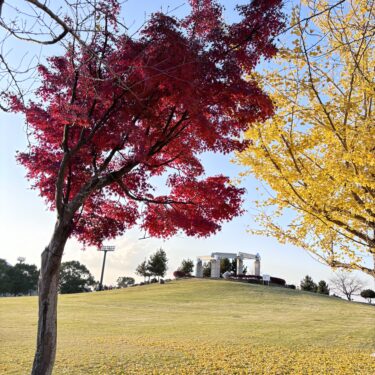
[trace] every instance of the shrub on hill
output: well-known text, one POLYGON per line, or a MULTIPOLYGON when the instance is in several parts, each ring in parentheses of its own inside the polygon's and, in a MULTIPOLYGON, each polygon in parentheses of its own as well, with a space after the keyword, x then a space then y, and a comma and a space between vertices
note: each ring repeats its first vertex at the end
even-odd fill
MULTIPOLYGON (((253 284, 258 284, 262 285, 264 284, 262 276, 254 275, 249 275, 241 274, 237 276, 234 275, 229 277, 232 280, 246 282, 253 284)), ((283 279, 275 277, 270 277, 270 280, 269 285, 274 286, 281 286, 286 287, 286 281, 283 279)), ((295 286, 293 285, 293 286, 295 290, 295 286)))
POLYGON ((361 291, 360 296, 363 298, 368 299, 368 302, 371 303, 371 300, 375 298, 375 291, 374 291, 370 289, 366 289, 366 290, 361 291))
POLYGON ((270 277, 270 282, 271 284, 275 284, 279 285, 284 286, 286 285, 286 281, 283 279, 275 277, 270 277))
POLYGON ((250 275, 244 274, 240 274, 236 276, 233 276, 233 278, 241 280, 262 280, 262 277, 257 275, 250 275))
POLYGON ((183 271, 186 276, 190 276, 193 271, 194 267, 194 263, 193 260, 189 259, 183 259, 181 265, 178 269, 178 271, 183 271))
POLYGON ((208 262, 203 264, 203 277, 210 277, 211 273, 211 266, 210 262, 208 262))
POLYGON ((185 277, 186 276, 185 272, 180 270, 175 270, 177 271, 174 271, 173 275, 176 279, 185 277))

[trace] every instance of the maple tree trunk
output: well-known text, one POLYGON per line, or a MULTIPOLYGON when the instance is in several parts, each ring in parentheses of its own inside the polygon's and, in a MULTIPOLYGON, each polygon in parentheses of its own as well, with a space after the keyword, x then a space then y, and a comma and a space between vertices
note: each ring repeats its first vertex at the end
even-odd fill
POLYGON ((56 352, 57 328, 57 306, 58 286, 59 272, 64 248, 69 235, 70 226, 63 221, 58 219, 56 223, 54 232, 50 242, 43 252, 41 258, 41 266, 38 284, 39 306, 37 340, 37 345, 31 375, 48 375, 52 374, 56 352))

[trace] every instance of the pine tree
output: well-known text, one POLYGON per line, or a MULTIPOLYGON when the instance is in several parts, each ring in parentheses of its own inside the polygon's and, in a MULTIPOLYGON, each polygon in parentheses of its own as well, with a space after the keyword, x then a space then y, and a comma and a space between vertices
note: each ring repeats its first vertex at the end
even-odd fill
POLYGON ((301 290, 312 292, 317 292, 317 288, 318 288, 316 284, 313 280, 309 275, 306 275, 304 279, 302 280, 300 284, 301 290))
POLYGON ((329 287, 327 283, 323 280, 320 280, 317 287, 317 293, 328 295, 329 295, 329 287))

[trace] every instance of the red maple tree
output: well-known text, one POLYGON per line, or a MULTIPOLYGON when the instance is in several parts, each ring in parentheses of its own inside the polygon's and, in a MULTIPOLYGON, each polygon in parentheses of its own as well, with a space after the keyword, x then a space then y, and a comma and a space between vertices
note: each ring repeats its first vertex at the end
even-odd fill
MULTIPOLYGON (((24 113, 35 141, 27 152, 18 154, 18 161, 28 169, 28 177, 52 210, 57 212, 55 229, 50 242, 43 253, 39 287, 39 317, 37 349, 32 374, 50 374, 54 363, 56 344, 56 315, 58 274, 65 243, 70 236, 76 236, 83 244, 100 246, 103 240, 118 236, 136 224, 153 236, 168 237, 181 230, 190 236, 207 236, 218 231, 222 222, 227 221, 240 214, 243 190, 230 185, 227 176, 206 177, 198 155, 207 151, 225 153, 243 150, 246 145, 240 135, 252 122, 266 119, 273 114, 272 102, 253 80, 246 79, 261 59, 273 56, 277 51, 272 41, 282 26, 279 0, 256 0, 237 8, 243 19, 231 25, 224 22, 220 5, 210 0, 191 0, 191 14, 180 20, 162 13, 155 13, 136 38, 107 32, 95 35, 89 44, 71 47, 65 55, 50 58, 48 66, 39 66, 42 82, 34 100, 25 105, 13 97, 13 110, 24 113), (165 176, 168 193, 159 196, 154 185, 155 176, 165 176)), ((115 19, 112 8, 110 22, 115 19)))

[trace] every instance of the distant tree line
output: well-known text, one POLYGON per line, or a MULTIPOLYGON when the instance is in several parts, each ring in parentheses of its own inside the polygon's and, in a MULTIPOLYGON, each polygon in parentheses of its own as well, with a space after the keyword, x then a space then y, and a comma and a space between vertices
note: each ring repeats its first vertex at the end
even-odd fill
MULTIPOLYGON (((19 257, 17 263, 13 266, 3 259, 0 259, 0 296, 10 296, 31 295, 36 294, 37 290, 39 271, 36 265, 26 263, 24 258, 19 257)), ((86 292, 93 290, 98 284, 86 266, 77 261, 62 262, 60 273, 59 282, 59 293, 64 294, 86 292)), ((375 299, 375 291, 368 289, 363 289, 363 283, 354 276, 347 272, 339 272, 330 280, 332 289, 344 296, 350 301, 352 300, 354 295, 359 295, 370 303, 375 299)), ((157 281, 164 277, 166 273, 168 260, 164 249, 159 249, 146 260, 137 266, 136 273, 149 281, 157 281)), ((326 295, 330 295, 330 288, 326 281, 321 280, 316 284, 310 275, 306 275, 300 284, 300 290, 326 295)), ((194 269, 194 262, 190 259, 183 259, 180 266, 173 274, 175 278, 191 277, 194 269)), ((222 259, 220 266, 221 273, 228 271, 236 276, 236 262, 228 259, 222 259)), ((117 288, 123 288, 136 284, 134 277, 122 276, 117 279, 117 288)), ((206 262, 203 266, 203 273, 205 277, 210 277, 210 264, 206 262)), ((246 267, 243 272, 246 273, 246 267)))
POLYGON ((25 258, 18 258, 18 262, 13 266, 3 259, 0 259, 0 295, 11 295, 15 296, 20 295, 30 295, 36 293, 37 289, 37 284, 38 280, 39 272, 38 268, 34 265, 25 263, 25 258))
MULTIPOLYGON (((348 272, 342 271, 338 271, 335 275, 330 281, 331 285, 331 289, 340 294, 346 297, 347 301, 352 301, 354 296, 359 295, 363 298, 368 300, 369 304, 375 297, 375 291, 368 289, 363 289, 363 282, 355 276, 348 272)), ((306 291, 323 294, 330 295, 330 289, 327 283, 322 279, 317 285, 310 276, 306 275, 300 284, 301 290, 306 291)), ((338 297, 338 296, 334 294, 332 295, 338 297)))
MULTIPOLYGON (((39 271, 36 265, 25 263, 25 258, 20 257, 15 265, 13 266, 3 259, 0 259, 0 295, 7 296, 33 295, 37 293, 38 285, 39 271)), ((96 282, 86 266, 77 261, 68 261, 61 264, 59 279, 59 291, 61 294, 72 293, 76 293, 90 291, 90 287, 95 285, 96 282)))
MULTIPOLYGON (((14 266, 9 263, 4 259, 0 259, 0 296, 11 296, 30 295, 37 294, 38 286, 39 271, 36 265, 25 263, 25 258, 20 257, 14 266)), ((61 264, 59 276, 59 294, 65 294, 87 292, 98 289, 98 283, 85 265, 77 261, 68 261, 61 264)), ((168 260, 164 249, 159 249, 146 260, 137 267, 136 273, 150 280, 151 276, 156 281, 165 276, 167 269, 168 260)), ((127 276, 122 276, 117 278, 117 287, 122 288, 130 286, 135 284, 135 278, 127 276)), ((105 286, 105 290, 114 288, 105 286)))
POLYGON ((135 279, 132 277, 122 276, 117 279, 117 284, 118 288, 124 288, 135 284, 135 279))
POLYGON ((91 291, 91 287, 95 286, 96 282, 94 278, 89 271, 86 266, 77 261, 70 261, 61 263, 59 282, 59 291, 61 294, 65 294, 87 292, 91 291))

